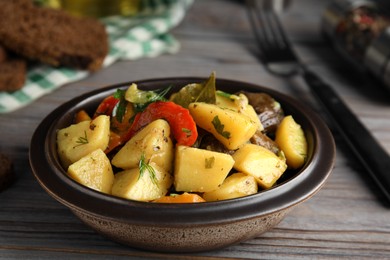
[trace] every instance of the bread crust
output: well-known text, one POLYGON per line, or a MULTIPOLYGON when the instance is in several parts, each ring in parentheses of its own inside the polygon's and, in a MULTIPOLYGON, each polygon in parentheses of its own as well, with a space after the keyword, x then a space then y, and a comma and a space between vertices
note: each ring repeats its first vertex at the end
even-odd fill
POLYGON ((11 160, 9 157, 2 153, 0 153, 0 191, 1 191, 5 189, 11 185, 15 178, 13 169, 13 165, 11 160))
POLYGON ((0 91, 5 91, 12 92, 18 90, 22 88, 25 82, 26 78, 26 69, 27 65, 25 60, 14 56, 9 54, 6 49, 0 46, 0 91))
POLYGON ((37 60, 55 66, 65 66, 93 71, 100 69, 104 60, 108 52, 108 38, 104 25, 95 19, 83 17, 75 17, 61 10, 58 10, 34 6, 30 0, 0 0, 0 43, 8 49, 22 56, 32 60, 37 60))
POLYGON ((18 90, 23 87, 26 77, 26 64, 25 60, 19 59, 10 59, 0 63, 0 91, 5 91, 12 92, 18 90))

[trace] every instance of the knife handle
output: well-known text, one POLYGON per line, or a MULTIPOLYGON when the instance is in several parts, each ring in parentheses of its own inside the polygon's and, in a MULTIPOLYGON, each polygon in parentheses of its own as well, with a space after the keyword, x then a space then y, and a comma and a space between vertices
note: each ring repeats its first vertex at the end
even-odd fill
POLYGON ((343 137, 353 152, 373 179, 384 195, 386 199, 390 202, 390 157, 389 155, 365 127, 331 87, 320 79, 317 75, 310 71, 304 69, 303 73, 303 77, 313 93, 322 104, 333 120, 338 131, 343 137))

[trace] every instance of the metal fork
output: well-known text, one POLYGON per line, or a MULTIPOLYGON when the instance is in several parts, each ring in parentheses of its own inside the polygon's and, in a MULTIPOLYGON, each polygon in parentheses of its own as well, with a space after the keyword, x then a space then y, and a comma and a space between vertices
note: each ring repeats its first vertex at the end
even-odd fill
POLYGON ((287 77, 295 75, 301 75, 312 92, 316 97, 326 112, 330 115, 335 127, 345 140, 353 152, 357 157, 380 189, 389 203, 390 201, 390 157, 356 116, 347 106, 335 91, 302 63, 299 60, 295 54, 283 30, 280 22, 272 7, 272 0, 247 0, 248 15, 254 32, 258 42, 261 53, 261 60, 269 71, 274 74, 280 76, 287 77))

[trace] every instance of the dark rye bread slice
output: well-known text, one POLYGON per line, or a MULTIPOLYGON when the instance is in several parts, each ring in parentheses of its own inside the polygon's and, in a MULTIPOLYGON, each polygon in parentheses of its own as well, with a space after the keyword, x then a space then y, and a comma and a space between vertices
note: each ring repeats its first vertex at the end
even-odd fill
POLYGON ((14 57, 8 54, 6 50, 0 45, 0 91, 7 91, 12 92, 18 90, 23 87, 26 79, 26 61, 22 59, 14 57))
POLYGON ((19 55, 33 60, 37 60, 55 66, 65 66, 94 71, 100 69, 104 59, 108 52, 108 38, 103 24, 96 20, 91 18, 77 17, 70 15, 64 11, 34 6, 30 0, 0 0, 0 43, 7 49, 11 50, 19 55))
POLYGON ((12 92, 18 90, 23 87, 24 84, 26 79, 26 62, 25 60, 13 58, 0 63, 0 91, 5 91, 12 92))
POLYGON ((6 61, 8 55, 7 54, 7 50, 6 52, 5 48, 0 45, 0 63, 1 63, 5 61, 6 61))
POLYGON ((13 164, 10 158, 4 154, 2 153, 0 153, 0 191, 1 191, 5 189, 11 185, 15 178, 14 173, 13 164))

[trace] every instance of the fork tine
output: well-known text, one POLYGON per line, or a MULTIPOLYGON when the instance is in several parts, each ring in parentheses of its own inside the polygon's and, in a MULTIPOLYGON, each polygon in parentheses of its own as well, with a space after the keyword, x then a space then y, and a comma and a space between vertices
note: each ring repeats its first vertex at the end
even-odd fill
POLYGON ((287 57, 292 59, 296 58, 290 47, 289 42, 282 29, 281 24, 278 18, 273 9, 271 1, 267 0, 261 1, 251 0, 247 1, 248 12, 250 19, 251 24, 254 30, 260 49, 263 59, 267 62, 272 62, 285 61, 287 57))
POLYGON ((258 17, 259 12, 258 9, 258 5, 257 1, 253 0, 248 0, 247 3, 247 9, 250 21, 257 41, 260 47, 260 50, 262 53, 269 48, 269 40, 268 42, 269 37, 265 34, 267 33, 265 29, 261 29, 265 27, 261 17, 258 17))

